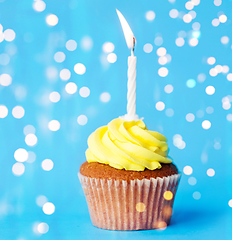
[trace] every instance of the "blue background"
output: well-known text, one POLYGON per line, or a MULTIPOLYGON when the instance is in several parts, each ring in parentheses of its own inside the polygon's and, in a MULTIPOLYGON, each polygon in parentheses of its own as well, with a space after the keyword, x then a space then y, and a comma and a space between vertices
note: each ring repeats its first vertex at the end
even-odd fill
POLYGON ((186 1, 121 1, 47 0, 45 9, 39 13, 33 7, 33 1, 0 0, 0 23, 3 27, 3 32, 7 29, 13 29, 16 35, 13 41, 3 40, 0 44, 0 74, 9 74, 12 78, 12 83, 7 86, 0 85, 0 105, 4 105, 8 110, 8 115, 0 119, 0 239, 28 240, 33 239, 157 239, 226 239, 232 239, 232 209, 228 204, 232 197, 232 134, 231 108, 225 110, 222 106, 222 99, 232 93, 232 82, 227 79, 231 69, 225 73, 219 73, 214 77, 210 75, 209 70, 217 65, 232 67, 231 38, 232 1, 223 0, 220 6, 216 6, 213 0, 203 1, 192 9, 196 12, 196 18, 189 23, 184 22, 181 16, 189 12, 185 7, 186 1), (84 196, 77 175, 80 165, 84 162, 88 135, 98 127, 106 124, 111 120, 126 113, 127 73, 127 57, 131 54, 126 45, 121 26, 116 13, 115 8, 120 10, 127 20, 136 38, 135 54, 137 58, 137 113, 144 121, 149 129, 159 131, 167 137, 170 150, 169 154, 182 173, 182 177, 175 201, 171 225, 164 230, 155 230, 131 232, 122 232, 102 230, 92 226, 84 196), (35 161, 23 162, 25 169, 22 175, 16 176, 11 169, 16 162, 14 155, 15 151, 20 148, 33 152, 36 157, 35 161), (46 215, 36 201, 42 195, 55 205, 55 213, 46 215), (113 63, 107 62, 107 55, 101 48, 106 41, 114 44, 117 61, 113 63), (24 130, 27 125, 34 126, 37 142, 33 147, 26 144, 24 130), (165 47, 172 60, 163 66, 158 63, 158 57, 156 52, 159 47, 165 47), (200 23, 198 43, 194 48, 188 41, 192 38, 194 21, 200 23), (176 134, 181 135, 186 145, 182 150, 174 145, 173 138, 176 134), (16 106, 22 106, 26 112, 19 120, 13 116, 12 109, 16 106), (45 171, 41 166, 43 159, 51 159, 55 165, 51 171, 45 171), (212 25, 212 20, 223 14, 227 15, 227 21, 216 27, 212 25), (77 86, 77 91, 73 94, 69 94, 64 90, 67 82, 74 82, 77 86), (186 33, 185 44, 179 48, 175 42, 181 30, 186 33), (55 14, 59 20, 55 26, 49 26, 46 22, 46 17, 50 14, 55 14), (62 81, 58 73, 64 68, 69 69, 72 76, 66 81, 62 81), (76 63, 85 64, 86 72, 80 76, 73 70, 76 63), (61 123, 58 131, 51 131, 47 124, 52 120, 57 120, 61 123), (38 232, 37 227, 40 222, 48 223, 49 231, 43 234, 38 232), (56 103, 49 101, 49 94, 54 91, 60 93, 61 99, 56 103), (66 42, 71 39, 77 41, 77 48, 73 51, 67 51, 66 42), (66 56, 64 61, 58 62, 54 59, 55 52, 63 52, 66 56), (89 87, 90 95, 84 99, 78 92, 83 87, 89 87), (81 115, 85 115, 89 121, 84 125, 80 125, 76 119, 81 115), (100 101, 100 95, 105 92, 109 93, 111 97, 108 102, 100 101), (169 74, 165 77, 159 76, 158 71, 161 67, 166 67, 169 74), (150 10, 155 12, 155 19, 149 22, 145 16, 150 10), (168 15, 173 8, 180 12, 180 17, 173 18, 168 15), (154 48, 150 53, 145 53, 143 46, 149 42, 154 48), (212 95, 206 94, 206 86, 214 86, 216 92, 212 95), (191 166, 193 170, 192 175, 186 175, 183 171, 184 166, 191 166), (210 129, 204 129, 201 124, 205 119, 211 122, 210 129), (156 105, 161 100, 165 105, 165 110, 157 111, 156 105), (163 39, 162 45, 158 46, 153 42, 158 35, 163 39), (172 93, 165 92, 164 87, 170 83, 174 89, 172 93), (194 114, 195 118, 191 123, 185 119, 188 113, 194 114), (206 62, 209 57, 213 57, 217 60, 212 66, 206 62), (209 168, 215 169, 215 175, 211 177, 206 173, 209 168), (226 44, 221 42, 223 35, 230 39, 226 44), (185 85, 189 79, 193 79, 194 86, 185 85), (90 43, 88 48, 83 47, 86 38, 90 43), (206 107, 213 107, 213 113, 208 112, 206 107), (199 199, 192 197, 197 193, 199 199), (167 109, 175 114, 168 114, 167 109), (205 78, 201 80, 199 74, 205 78))

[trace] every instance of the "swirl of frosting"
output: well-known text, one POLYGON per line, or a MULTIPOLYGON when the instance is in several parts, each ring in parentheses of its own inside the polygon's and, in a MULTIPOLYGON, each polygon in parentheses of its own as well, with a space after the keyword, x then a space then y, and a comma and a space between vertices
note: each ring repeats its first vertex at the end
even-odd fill
POLYGON ((86 151, 86 158, 88 162, 96 162, 108 164, 114 168, 137 171, 142 171, 146 168, 152 170, 161 168, 161 163, 171 163, 172 161, 167 158, 168 147, 166 142, 167 140, 163 135, 157 132, 147 130, 146 126, 142 120, 136 121, 128 121, 119 118, 112 120, 108 125, 99 128, 88 137, 88 148, 86 151))

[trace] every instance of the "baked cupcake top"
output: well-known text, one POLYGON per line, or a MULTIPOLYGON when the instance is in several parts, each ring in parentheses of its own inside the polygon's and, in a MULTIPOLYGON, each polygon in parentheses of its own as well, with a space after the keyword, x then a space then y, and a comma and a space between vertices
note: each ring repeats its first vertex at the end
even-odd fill
POLYGON ((107 164, 117 169, 122 169, 136 171, 144 171, 144 169, 152 170, 161 168, 163 163, 170 163, 172 162, 167 156, 168 151, 167 140, 162 134, 154 131, 149 131, 142 120, 134 121, 128 121, 118 118, 113 120, 106 126, 100 127, 89 136, 88 141, 88 148, 86 151, 86 158, 88 162, 95 162, 107 164))
POLYGON ((144 171, 134 171, 122 169, 117 169, 113 167, 110 167, 109 165, 96 162, 85 162, 81 165, 80 169, 80 173, 84 176, 94 178, 106 179, 123 180, 129 181, 137 179, 141 180, 144 179, 156 178, 160 177, 161 178, 170 176, 176 174, 178 174, 178 170, 176 166, 172 163, 168 164, 162 164, 161 162, 162 168, 154 170, 145 169, 144 171))

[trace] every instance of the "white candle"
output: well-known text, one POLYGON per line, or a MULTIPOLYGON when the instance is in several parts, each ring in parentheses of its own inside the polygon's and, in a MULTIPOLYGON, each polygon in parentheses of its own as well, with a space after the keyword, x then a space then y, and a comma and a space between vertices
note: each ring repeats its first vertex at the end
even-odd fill
POLYGON ((127 113, 128 117, 133 119, 136 115, 136 63, 137 59, 134 55, 134 49, 135 39, 133 36, 133 45, 131 51, 131 56, 128 57, 128 75, 127 94, 127 113))

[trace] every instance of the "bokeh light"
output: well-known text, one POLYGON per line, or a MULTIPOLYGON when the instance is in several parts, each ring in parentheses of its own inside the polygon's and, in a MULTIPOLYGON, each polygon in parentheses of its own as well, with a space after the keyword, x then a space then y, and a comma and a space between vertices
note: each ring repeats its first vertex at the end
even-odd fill
POLYGON ((79 125, 86 125, 88 121, 88 118, 84 115, 80 115, 79 117, 78 115, 77 122, 79 125))
POLYGON ((222 103, 222 108, 226 110, 229 110, 231 107, 231 103, 228 101, 226 101, 222 103))
POLYGON ((77 63, 76 65, 75 63, 74 70, 78 75, 82 75, 86 72, 86 68, 84 64, 80 63, 77 63))
POLYGON ((28 153, 25 149, 21 148, 17 149, 14 153, 14 157, 16 161, 21 162, 25 162, 28 158, 28 153))
POLYGON ((194 4, 190 1, 187 1, 185 4, 185 8, 188 10, 192 10, 194 8, 194 4))
POLYGON ((59 20, 57 16, 54 14, 49 14, 46 18, 46 22, 49 26, 53 26, 57 25, 59 20))
POLYGON ((165 67, 161 67, 160 69, 159 67, 158 74, 160 77, 166 77, 168 74, 168 69, 165 67))
MULTIPOLYGON (((155 230, 160 231, 164 231, 167 227, 167 223, 163 221, 159 221, 156 226, 157 229, 155 230)), ((174 0, 170 0, 168 1, 172 1, 174 0)))
POLYGON ((69 69, 62 69, 60 72, 59 77, 60 75, 61 80, 66 81, 70 79, 71 75, 71 73, 69 69))
POLYGON ((42 161, 41 166, 43 170, 48 171, 52 170, 54 165, 53 161, 50 159, 46 159, 42 161))
POLYGON ((51 102, 57 103, 60 99, 60 94, 59 93, 54 91, 55 92, 51 92, 49 95, 49 98, 51 102))
POLYGON ((189 44, 192 48, 193 47, 197 46, 199 42, 197 38, 192 38, 189 40, 189 44))
POLYGON ((232 199, 231 200, 230 199, 228 203, 229 207, 231 207, 232 209, 232 199))
POLYGON ((146 20, 149 21, 153 21, 155 18, 155 12, 151 10, 149 11, 147 11, 145 15, 146 20))
POLYGON ((140 202, 136 204, 136 210, 139 212, 144 212, 146 209, 146 205, 144 203, 140 202))
POLYGON ((190 79, 186 81, 186 86, 189 88, 194 88, 196 85, 196 81, 194 79, 190 79))
POLYGON ((202 123, 202 128, 207 130, 208 129, 211 127, 211 122, 208 120, 204 120, 202 123))
POLYGON ((222 67, 222 73, 228 73, 229 71, 229 66, 225 65, 223 66, 222 67))
POLYGON ((207 86, 205 90, 205 92, 209 95, 213 95, 215 92, 215 88, 212 86, 207 86))
POLYGON ((194 185, 196 185, 197 181, 198 180, 194 177, 190 177, 188 180, 188 183, 193 186, 194 185))
POLYGON ((196 39, 200 38, 201 32, 199 31, 193 31, 192 33, 192 37, 194 38, 198 38, 196 39))
POLYGON ((106 103, 110 101, 111 97, 110 93, 106 92, 103 92, 100 96, 100 101, 106 103))
POLYGON ((164 200, 170 201, 173 197, 173 193, 170 191, 165 191, 163 195, 163 197, 166 199, 164 200))
POLYGON ((164 91, 169 94, 173 92, 174 88, 171 84, 169 84, 164 87, 164 91))
POLYGON ((4 73, 0 75, 0 85, 5 86, 9 86, 12 82, 12 77, 8 74, 4 73))
POLYGON ((167 52, 167 50, 163 47, 159 47, 161 48, 158 48, 156 53, 157 53, 158 56, 165 56, 167 52))
POLYGON ((172 18, 177 18, 179 14, 178 10, 176 9, 171 9, 169 13, 169 16, 172 18))
POLYGON ((200 29, 201 25, 199 22, 194 22, 192 25, 193 30, 199 31, 198 30, 200 29))
POLYGON ((211 21, 213 22, 211 22, 214 27, 217 27, 220 23, 219 19, 217 18, 216 18, 211 21))
POLYGON ((221 65, 217 65, 216 64, 215 69, 218 73, 221 73, 223 71, 223 67, 221 65))
POLYGON ((193 122, 195 119, 195 115, 192 113, 188 113, 186 116, 186 120, 189 122, 193 122))
POLYGON ((111 42, 105 42, 102 47, 103 52, 108 53, 110 53, 114 51, 115 47, 113 43, 111 42))
POLYGON ((158 62, 160 65, 164 65, 168 62, 168 58, 165 56, 161 56, 160 58, 159 56, 158 62))
POLYGON ((200 4, 200 0, 191 0, 191 2, 192 2, 194 6, 198 6, 200 4))
POLYGON ((45 2, 41 0, 37 0, 33 2, 33 9, 38 12, 41 12, 45 10, 46 6, 45 2))
POLYGON ((80 88, 79 92, 80 96, 85 98, 89 96, 90 94, 90 89, 87 87, 83 87, 81 88, 80 88))
POLYGON ((201 193, 197 191, 196 190, 193 194, 193 198, 196 200, 199 200, 201 197, 201 193))
POLYGON ((46 202, 43 206, 42 208, 43 212, 47 215, 50 215, 54 213, 55 209, 55 208, 54 204, 50 202, 46 202))
POLYGON ((201 83, 205 81, 206 77, 207 76, 203 73, 200 73, 197 77, 197 81, 201 83))
POLYGON ((107 55, 107 59, 109 63, 115 63, 117 60, 117 55, 114 53, 110 53, 107 55))
POLYGON ((174 110, 170 108, 168 108, 168 110, 167 108, 165 112, 166 116, 171 117, 174 115, 174 110))
POLYGON ((215 64, 216 60, 214 57, 210 57, 207 59, 207 63, 211 65, 215 64))
POLYGON ((191 175, 193 172, 193 170, 191 166, 185 166, 183 169, 184 174, 187 175, 191 175))
POLYGON ((221 43, 224 44, 228 44, 229 40, 229 37, 228 36, 225 36, 221 37, 221 43))
POLYGON ((229 73, 227 76, 227 80, 230 81, 232 81, 232 73, 229 73))
POLYGON ((12 171, 15 176, 21 176, 25 171, 25 167, 23 163, 20 163, 18 162, 14 164, 12 168, 12 171))
POLYGON ((36 131, 34 126, 32 125, 26 125, 23 130, 23 133, 26 135, 31 134, 35 134, 35 130, 36 131))
POLYGON ((16 35, 14 31, 15 30, 10 29, 6 29, 4 32, 4 39, 9 42, 13 41, 15 39, 16 35))
POLYGON ((178 37, 175 41, 175 42, 178 47, 182 47, 185 43, 185 42, 184 38, 180 37, 178 37))
POLYGON ((4 105, 0 105, 0 118, 5 118, 8 114, 8 108, 4 105))
POLYGON ((213 177, 215 174, 215 170, 211 168, 210 167, 207 171, 207 175, 210 177, 213 177))
POLYGON ((56 52, 54 55, 54 60, 59 63, 63 62, 65 60, 66 56, 64 53, 59 51, 60 52, 56 52))
POLYGON ((144 52, 149 53, 151 53, 153 49, 153 47, 150 43, 146 43, 143 47, 144 52))
POLYGON ((39 207, 43 207, 43 206, 47 201, 48 203, 48 201, 47 197, 43 195, 40 195, 36 197, 36 203, 39 207))
POLYGON ((29 134, 27 134, 25 138, 25 143, 29 146, 33 146, 37 144, 37 138, 35 134, 31 133, 29 134))
POLYGON ((72 51, 76 50, 77 46, 77 42, 75 40, 71 39, 67 41, 65 45, 68 51, 72 51))
POLYGON ((73 82, 70 82, 65 85, 65 89, 68 94, 72 94, 76 93, 77 89, 77 85, 73 82))
POLYGON ((12 109, 12 113, 13 117, 17 118, 18 119, 22 118, 24 116, 25 112, 24 108, 21 106, 16 106, 12 109))
POLYGON ((154 41, 154 44, 157 46, 161 46, 163 43, 163 38, 161 36, 157 36, 154 41))
POLYGON ((49 230, 49 225, 47 223, 43 222, 39 223, 37 227, 37 231, 41 234, 46 234, 49 230))
POLYGON ((186 146, 186 144, 183 140, 182 136, 179 134, 175 134, 173 137, 173 145, 180 149, 184 149, 186 146))
POLYGON ((219 16, 219 20, 221 23, 225 23, 227 20, 227 16, 223 14, 219 16))
POLYGON ((191 15, 188 13, 189 14, 185 14, 183 17, 183 21, 186 23, 190 23, 192 20, 193 19, 191 15))
POLYGON ((220 6, 222 4, 222 0, 214 0, 214 5, 216 6, 220 6))
POLYGON ((226 117, 227 121, 231 122, 232 120, 232 114, 229 113, 229 115, 228 113, 226 117))
POLYGON ((197 13, 196 12, 192 10, 192 11, 189 12, 190 16, 191 14, 192 19, 195 19, 197 15, 197 13))
POLYGON ((162 101, 158 101, 160 102, 157 102, 155 106, 158 111, 163 111, 165 109, 165 105, 162 101))
POLYGON ((51 120, 48 124, 48 128, 52 131, 58 131, 60 128, 60 122, 57 120, 51 120))
POLYGON ((210 76, 214 77, 217 76, 218 73, 216 69, 215 68, 211 68, 209 72, 210 76))
POLYGON ((206 112, 209 114, 212 114, 214 112, 214 108, 210 106, 206 108, 206 112))

